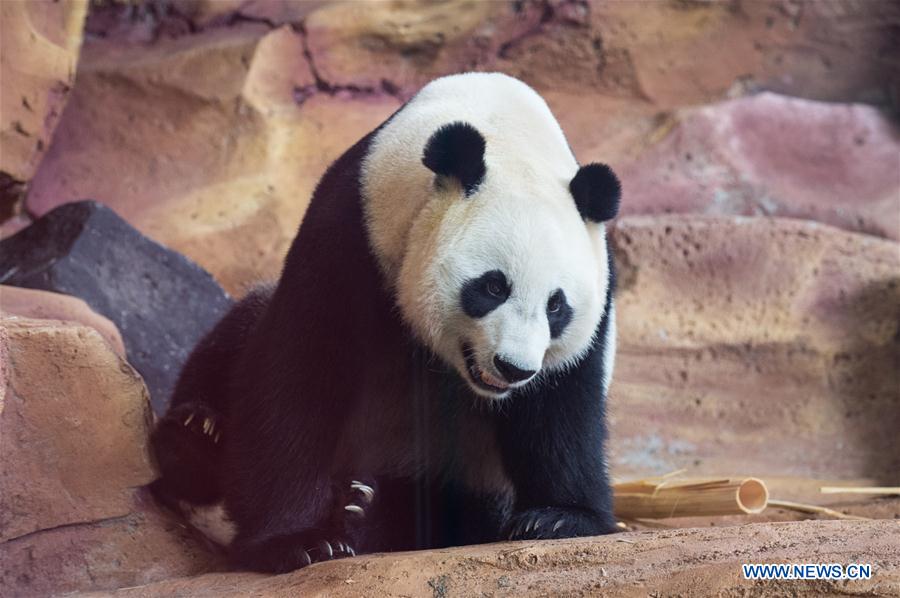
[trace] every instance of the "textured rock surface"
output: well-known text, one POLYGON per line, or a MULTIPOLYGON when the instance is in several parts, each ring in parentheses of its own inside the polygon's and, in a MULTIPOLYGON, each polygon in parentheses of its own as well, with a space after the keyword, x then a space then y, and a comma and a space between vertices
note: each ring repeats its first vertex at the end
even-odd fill
POLYGON ((859 100, 888 102, 892 88, 900 87, 900 78, 892 52, 900 48, 892 29, 900 20, 900 9, 887 3, 830 2, 658 2, 650 11, 645 3, 556 1, 488 2, 462 0, 447 3, 397 2, 372 5, 354 2, 329 4, 310 14, 305 21, 312 58, 323 79, 333 85, 377 89, 383 87, 411 92, 436 75, 462 70, 502 70, 535 84, 538 88, 627 97, 664 109, 714 100, 734 88, 767 88, 790 94, 829 100, 859 100))
POLYGON ((234 596, 255 595, 278 596, 524 596, 594 595, 615 596, 693 595, 754 596, 816 596, 849 593, 888 597, 900 593, 900 521, 857 522, 828 521, 793 524, 762 524, 725 528, 675 530, 622 534, 598 538, 531 543, 521 542, 424 552, 375 555, 321 564, 290 574, 271 577, 243 574, 218 575, 168 581, 115 593, 126 596, 234 596), (741 563, 756 562, 831 563, 870 562, 873 566, 873 578, 865 581, 747 581, 742 578, 741 563))
POLYGON ((82 28, 89 0, 66 0, 59 2, 3 1, 0 5, 0 50, 3 56, 0 66, 0 78, 3 82, 0 95, 0 144, 3 148, 0 164, 0 173, 22 182, 29 180, 49 144, 52 133, 74 80, 77 61, 82 38, 82 28))
POLYGON ((287 27, 268 33, 266 26, 252 23, 159 42, 149 48, 118 45, 101 41, 86 47, 75 91, 51 150, 32 183, 27 206, 38 216, 66 201, 90 196, 108 204, 145 234, 190 257, 211 271, 230 293, 241 294, 253 283, 278 276, 283 258, 317 181, 332 160, 396 109, 400 102, 392 97, 319 92, 304 56, 301 35, 287 27), (111 170, 125 176, 106 176, 111 170))
POLYGON ((136 586, 166 579, 188 577, 222 569, 222 562, 181 525, 151 510, 137 510, 129 514, 118 517, 47 530, 0 544, 0 589, 4 596, 45 596, 82 591, 94 591, 136 586))
MULTIPOLYGON (((668 111, 760 88, 826 100, 889 102, 889 89, 897 84, 891 28, 900 22, 900 5, 885 3, 705 2, 659 2, 653 8, 626 2, 459 2, 421 2, 296 4, 277 2, 175 2, 164 13, 118 8, 131 16, 95 25, 95 36, 83 49, 76 86, 48 154, 31 185, 26 206, 37 216, 64 202, 91 196, 112 206, 142 232, 189 256, 207 269, 234 295, 257 282, 275 277, 317 180, 334 158, 379 123, 430 78, 462 70, 501 70, 521 77, 546 95, 581 161, 602 160, 618 166, 632 162, 663 139, 676 122, 668 111), (128 25, 149 28, 140 45, 115 32, 128 25)), ((786 208, 775 213, 824 218, 827 222, 890 235, 881 196, 836 206, 829 193, 822 201, 797 193, 797 180, 784 189, 766 171, 754 175, 786 208)), ((680 189, 681 203, 708 212, 708 193, 680 189)), ((657 211, 674 200, 641 190, 641 211, 657 211)), ((770 129, 795 115, 790 111, 760 121, 770 129)), ((747 212, 747 203, 735 197, 721 212, 747 212)), ((695 171, 683 167, 677 154, 677 177, 685 178, 695 171)), ((655 155, 641 163, 654 168, 668 157, 655 155)), ((870 180, 866 189, 889 189, 884 180, 870 180)), ((630 176, 629 187, 642 179, 637 173, 630 176)), ((791 141, 772 135, 773 145, 791 141)), ((879 129, 872 134, 880 139, 889 133, 879 129)))
POLYGON ((618 221, 613 234, 621 274, 618 304, 619 353, 612 390, 613 472, 664 473, 687 467, 698 473, 724 474, 734 472, 777 476, 875 478, 895 484, 900 461, 896 430, 900 429, 898 408, 900 339, 897 309, 900 301, 900 248, 896 242, 846 232, 823 225, 787 219, 670 217, 630 217, 618 221))
POLYGON ((670 134, 620 170, 627 196, 622 209, 627 214, 683 212, 787 216, 815 220, 888 238, 900 239, 900 132, 885 114, 869 106, 822 103, 765 93, 756 96, 685 111, 678 116, 670 134))
POLYGON ((150 391, 155 409, 161 412, 167 402, 181 366, 196 343, 226 311, 231 301, 209 274, 182 256, 144 237, 108 208, 94 202, 78 202, 59 207, 15 235, 0 242, 0 282, 11 285, 70 294, 82 299, 93 309, 115 322, 124 340, 129 360, 142 375, 150 391))
POLYGON ((148 482, 153 476, 145 447, 150 421, 146 392, 139 375, 114 353, 94 329, 81 326, 35 320, 4 319, 0 321, 5 332, 3 352, 4 375, 0 419, 0 452, 3 464, 0 476, 0 540, 6 541, 45 529, 118 517, 128 514, 132 508, 132 488, 148 482))
POLYGON ((113 323, 108 319, 91 310, 83 300, 67 295, 51 292, 0 285, 0 316, 15 316, 31 319, 71 321, 96 329, 108 344, 120 357, 125 358, 125 348, 121 336, 113 323))
POLYGON ((186 533, 183 527, 157 514, 136 489, 154 478, 145 447, 151 418, 146 390, 138 374, 114 352, 93 328, 57 321, 0 318, 0 463, 0 594, 7 596, 41 595, 80 590, 115 588, 215 570, 217 558, 186 533))
MULTIPOLYGON (((898 595, 900 500, 819 495, 820 480, 896 485, 900 462, 896 437, 900 383, 900 247, 898 243, 798 221, 731 218, 730 214, 800 217, 896 240, 900 221, 897 127, 873 108, 795 99, 896 105, 900 94, 900 3, 776 0, 755 2, 675 0, 655 3, 549 0, 502 2, 292 2, 285 0, 165 0, 98 3, 90 18, 75 85, 48 149, 48 138, 68 88, 71 72, 8 85, 7 71, 33 62, 7 59, 10 40, 32 44, 26 58, 52 55, 41 36, 7 36, 7 26, 24 16, 48 26, 85 3, 3 3, 3 173, 10 155, 31 169, 18 178, 0 175, 0 195, 19 197, 40 153, 48 150, 28 188, 27 211, 2 222, 11 211, 0 201, 0 237, 6 237, 63 203, 92 196, 108 204, 140 231, 199 262, 235 295, 257 281, 275 277, 318 178, 333 159, 387 116, 431 77, 462 70, 501 70, 525 79, 548 99, 580 159, 609 161, 624 176, 624 213, 654 216, 621 218, 612 235, 621 263, 620 350, 612 391, 611 472, 619 479, 686 468, 689 474, 756 474, 768 480, 774 497, 824 504, 881 522, 815 522, 737 527, 747 522, 794 521, 804 516, 775 509, 752 517, 676 519, 663 524, 701 528, 542 544, 499 545, 399 555, 379 555, 321 565, 283 577, 225 574, 178 579, 221 568, 216 558, 178 525, 152 511, 130 488, 150 479, 145 459, 132 483, 119 470, 144 448, 141 436, 108 463, 108 452, 75 446, 66 426, 87 426, 79 412, 89 398, 117 396, 102 380, 133 380, 135 373, 109 353, 93 330, 54 323, 16 323, 14 338, 44 362, 18 385, 0 384, 1 480, 9 471, 29 478, 13 494, 0 487, 0 521, 18 529, 0 548, 0 595, 35 595, 153 584, 121 592, 136 595, 581 595, 817 595, 831 593, 898 595), (875 578, 867 582, 751 583, 740 578, 740 563, 751 562, 874 562, 875 578), (55 399, 34 426, 8 433, 9 416, 25 396, 55 399), (32 103, 23 138, 7 118, 22 89, 51 90, 32 103), (57 487, 71 468, 110 483, 91 495, 57 487), (17 462, 6 450, 24 431, 44 441, 17 462), (8 508, 4 496, 39 496, 8 508), (699 218, 664 216, 669 211, 705 214, 699 218), (10 134, 16 134, 17 154, 5 151, 10 134), (92 359, 89 370, 71 365, 92 359)), ((80 443, 119 443, 127 432, 108 410, 80 443)), ((18 311, 47 315, 43 301, 18 311)), ((23 362, 4 358, 6 378, 23 362)))

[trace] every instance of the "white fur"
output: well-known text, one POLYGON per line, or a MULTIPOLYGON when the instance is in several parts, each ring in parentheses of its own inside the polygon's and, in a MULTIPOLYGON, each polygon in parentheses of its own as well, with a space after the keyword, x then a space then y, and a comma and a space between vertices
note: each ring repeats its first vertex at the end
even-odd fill
POLYGON ((223 503, 219 503, 208 506, 201 506, 193 505, 185 501, 180 501, 179 505, 185 517, 192 526, 213 542, 221 546, 228 546, 237 534, 237 530, 235 524, 228 516, 223 503))
MULTIPOLYGON (((377 133, 363 164, 362 185, 369 236, 381 266, 394 289, 402 316, 421 340, 469 380, 460 347, 463 340, 472 343, 480 369, 499 377, 491 362, 494 354, 499 353, 522 369, 554 370, 575 363, 588 348, 602 315, 608 282, 605 227, 583 221, 567 188, 579 167, 558 124, 543 99, 524 83, 502 74, 470 73, 440 78, 425 87, 377 133), (458 121, 470 123, 486 139, 486 178, 468 198, 454 181, 436 187, 434 174, 421 163, 428 138, 442 125, 458 121), (509 300, 483 318, 472 319, 461 310, 460 291, 464 282, 492 270, 502 270, 513 287, 509 300), (575 317, 558 339, 551 339, 545 310, 549 296, 562 287, 575 317)), ((486 396, 505 396, 482 391, 472 385, 474 391, 486 396)))
POLYGON ((612 302, 608 314, 609 319, 604 346, 604 382, 604 394, 608 393, 609 388, 615 363, 617 335, 615 302, 612 302))

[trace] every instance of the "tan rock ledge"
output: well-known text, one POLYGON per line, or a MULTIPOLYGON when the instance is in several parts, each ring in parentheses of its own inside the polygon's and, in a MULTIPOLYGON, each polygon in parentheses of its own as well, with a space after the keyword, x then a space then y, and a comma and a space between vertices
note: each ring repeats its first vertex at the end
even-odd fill
POLYGON ((186 579, 176 579, 118 591, 116 596, 370 596, 577 596, 590 595, 619 596, 749 596, 816 596, 840 593, 884 596, 900 594, 900 521, 817 521, 757 524, 722 528, 700 528, 628 533, 604 537, 556 541, 508 543, 409 553, 381 554, 325 563, 279 577, 250 574, 212 574, 186 579), (819 563, 871 563, 873 575, 868 581, 749 581, 742 578, 742 563, 819 563))

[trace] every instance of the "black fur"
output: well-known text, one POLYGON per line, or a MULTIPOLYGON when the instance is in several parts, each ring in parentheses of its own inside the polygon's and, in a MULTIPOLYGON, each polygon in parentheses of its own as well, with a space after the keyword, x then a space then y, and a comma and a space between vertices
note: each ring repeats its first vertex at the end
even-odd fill
MULTIPOLYGON (((605 414, 606 403, 603 388, 605 340, 609 324, 608 315, 600 323, 589 353, 576 367, 564 372, 550 375, 539 387, 528 387, 513 399, 497 420, 505 466, 516 489, 516 500, 512 517, 506 523, 504 534, 509 539, 559 538, 615 532, 612 496, 603 456, 606 437, 605 414)), ((611 307, 615 283, 615 272, 610 253, 610 282, 606 300, 606 315, 611 307)))
POLYGON ((471 195, 482 181, 486 172, 486 167, 483 159, 486 145, 483 137, 472 125, 462 122, 456 122, 440 127, 430 138, 425 148, 422 163, 437 175, 456 178, 461 184, 467 197, 471 195))
POLYGON ((597 163, 591 163, 581 167, 570 183, 569 188, 580 214, 584 219, 596 222, 603 222, 613 219, 618 213, 621 194, 621 185, 617 177, 609 166, 597 163))
POLYGON ((509 297, 511 290, 503 273, 497 269, 487 272, 476 278, 467 281, 463 284, 461 294, 461 305, 465 313, 471 318, 480 318, 485 316, 505 302, 509 297))
POLYGON ((563 289, 558 289, 551 297, 548 301, 547 310, 547 316, 550 328, 551 338, 558 338, 564 331, 572 319, 573 315, 572 307, 568 303, 563 289), (556 311, 553 311, 553 307, 556 307, 556 311))
MULTIPOLYGON (((360 168, 374 132, 357 143, 332 165, 319 183, 275 289, 256 291, 241 301, 197 347, 183 370, 170 410, 152 434, 152 448, 161 476, 152 487, 161 502, 175 507, 181 499, 204 505, 222 499, 238 531, 229 551, 236 568, 275 572, 288 571, 319 560, 372 551, 436 547, 514 538, 590 535, 613 531, 612 507, 603 458, 604 427, 603 344, 606 318, 588 355, 578 366, 509 398, 500 411, 487 410, 457 373, 415 342, 402 323, 368 243, 360 194, 360 168)), ((452 171, 470 186, 483 176, 470 166, 452 171)), ((465 125, 450 127, 450 139, 473 140, 465 125)), ((435 164, 447 165, 445 149, 431 149, 435 164)), ((473 300, 474 314, 485 308, 473 300)))
POLYGON ((196 346, 181 372, 168 410, 152 432, 150 447, 161 477, 151 485, 151 490, 160 502, 171 508, 177 508, 177 500, 181 499, 199 505, 211 504, 221 499, 222 419, 229 416, 230 379, 228 374, 234 369, 251 333, 266 307, 272 291, 271 287, 261 287, 251 292, 224 317, 196 346))

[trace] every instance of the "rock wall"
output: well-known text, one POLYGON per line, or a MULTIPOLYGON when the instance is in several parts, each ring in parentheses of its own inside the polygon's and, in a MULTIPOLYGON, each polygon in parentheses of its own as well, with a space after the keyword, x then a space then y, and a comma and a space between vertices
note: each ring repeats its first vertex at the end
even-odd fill
POLYGON ((5 596, 42 595, 88 589, 111 589, 213 570, 216 556, 190 537, 178 523, 160 515, 138 489, 155 477, 145 448, 151 420, 147 392, 139 376, 107 343, 95 329, 66 322, 4 317, 0 322, 0 492, 0 593, 5 596))
POLYGON ((736 471, 771 476, 873 478, 889 485, 896 481, 900 463, 896 430, 900 429, 898 402, 900 343, 900 255, 898 243, 814 223, 764 218, 674 216, 621 218, 612 230, 621 279, 618 298, 619 356, 611 392, 613 473, 663 474, 686 467, 691 473, 718 474, 736 471))
POLYGON ((154 476, 144 448, 150 419, 144 383, 122 358, 122 332, 76 299, 0 287, 0 594, 14 596, 114 590, 131 595, 587 595, 816 595, 832 593, 898 594, 900 500, 821 496, 822 481, 898 485, 900 411, 900 135, 896 123, 900 93, 900 4, 891 1, 665 0, 654 2, 559 0, 472 1, 96 0, 76 0, 0 1, 2 39, 0 141, 0 238, 6 238, 62 204, 87 198, 103 201, 142 233, 196 261, 235 297, 260 281, 275 278, 318 179, 330 162, 436 76, 465 70, 502 71, 523 78, 547 99, 581 161, 608 161, 624 181, 623 215, 610 229, 619 271, 619 355, 611 392, 611 472, 619 479, 684 469, 691 475, 758 475, 778 498, 818 503, 877 522, 798 521, 812 517, 775 509, 751 517, 691 518, 654 525, 680 527, 597 539, 495 545, 351 559, 277 577, 222 573, 221 554, 147 500, 140 487, 154 476), (873 562, 876 574, 870 581, 766 583, 742 580, 739 564, 749 562, 873 562))
POLYGON ((0 4, 0 52, 3 56, 0 72, 3 84, 0 93, 0 144, 3 150, 0 160, 0 222, 19 214, 26 187, 48 147, 53 132, 74 82, 88 0, 64 0, 60 2, 11 0, 0 4))
POLYGON ((762 89, 827 101, 892 103, 900 79, 891 27, 900 24, 900 9, 885 2, 658 2, 650 9, 640 2, 454 2, 333 2, 318 7, 304 3, 159 3, 144 12, 115 6, 92 14, 74 92, 48 154, 32 181, 26 202, 30 215, 39 216, 61 203, 89 197, 109 204, 147 235, 183 252, 213 273, 230 293, 239 295, 259 280, 275 276, 320 174, 347 146, 373 128, 432 77, 463 70, 500 70, 523 78, 546 96, 581 160, 605 160, 621 170, 625 179, 625 212, 635 214, 675 211, 727 214, 774 214, 816 219, 893 238, 899 234, 890 210, 900 184, 892 158, 900 147, 894 125, 872 109, 791 101, 774 96, 683 112, 684 108, 762 89), (768 146, 783 146, 780 156, 764 151, 768 146), (825 151, 833 163, 815 160, 825 151), (736 133, 743 143, 732 151, 736 133))

